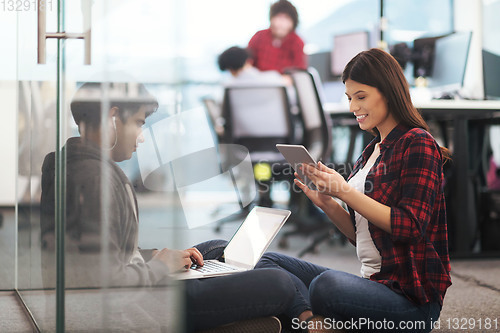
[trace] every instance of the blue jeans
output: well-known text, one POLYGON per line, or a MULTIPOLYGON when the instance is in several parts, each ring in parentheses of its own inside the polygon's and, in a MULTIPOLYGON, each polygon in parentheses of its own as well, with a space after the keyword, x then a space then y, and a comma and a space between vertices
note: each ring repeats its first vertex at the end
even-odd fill
MULTIPOLYGON (((281 314, 289 307, 293 298, 295 287, 288 274, 279 269, 260 269, 219 277, 185 281, 187 326, 188 331, 193 331, 207 329, 233 322, 248 319, 281 314)), ((227 242, 222 240, 213 240, 195 246, 202 254, 205 259, 222 259, 222 255, 227 242)))
POLYGON ((291 305, 285 313, 291 318, 297 318, 302 312, 309 310, 326 318, 331 322, 335 321, 345 329, 351 328, 355 331, 384 332, 390 331, 401 332, 431 332, 433 322, 438 320, 441 309, 439 303, 429 303, 422 305, 418 305, 380 283, 347 273, 330 269, 309 263, 302 260, 277 253, 265 253, 256 268, 279 268, 287 272, 295 283, 295 296, 291 305), (403 329, 411 326, 411 329, 403 329))

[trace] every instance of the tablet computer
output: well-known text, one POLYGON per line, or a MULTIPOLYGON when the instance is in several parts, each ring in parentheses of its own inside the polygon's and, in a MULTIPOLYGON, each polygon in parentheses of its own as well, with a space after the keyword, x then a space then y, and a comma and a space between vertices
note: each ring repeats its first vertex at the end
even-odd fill
POLYGON ((304 175, 300 170, 298 165, 305 164, 310 164, 317 165, 317 164, 313 157, 309 153, 305 147, 301 145, 277 144, 276 147, 280 151, 287 161, 297 173, 303 181, 305 185, 314 190, 317 189, 316 188, 312 181, 306 177, 304 175))

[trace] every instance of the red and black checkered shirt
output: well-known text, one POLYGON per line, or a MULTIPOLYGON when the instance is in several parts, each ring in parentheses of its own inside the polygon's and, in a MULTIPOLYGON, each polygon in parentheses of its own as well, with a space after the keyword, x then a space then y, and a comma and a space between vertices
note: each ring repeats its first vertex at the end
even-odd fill
POLYGON ((290 68, 306 69, 307 65, 307 58, 303 51, 304 43, 300 37, 295 32, 291 32, 281 41, 281 45, 273 45, 273 38, 270 29, 265 29, 257 32, 249 41, 248 48, 252 53, 253 65, 261 71, 274 70, 283 73, 285 69, 290 68))
MULTIPOLYGON (((365 194, 377 201, 391 208, 391 235, 369 222, 369 228, 372 239, 381 256, 381 271, 373 274, 370 279, 384 284, 396 292, 402 294, 415 303, 420 304, 435 302, 442 304, 446 290, 451 285, 445 201, 443 187, 442 155, 439 146, 428 132, 419 128, 410 129, 398 124, 380 145, 380 155, 367 177, 365 185, 365 194)), ((350 177, 362 168, 373 152, 375 144, 381 140, 378 136, 365 149, 355 165, 350 177)), ((354 225, 354 211, 349 208, 354 225)))

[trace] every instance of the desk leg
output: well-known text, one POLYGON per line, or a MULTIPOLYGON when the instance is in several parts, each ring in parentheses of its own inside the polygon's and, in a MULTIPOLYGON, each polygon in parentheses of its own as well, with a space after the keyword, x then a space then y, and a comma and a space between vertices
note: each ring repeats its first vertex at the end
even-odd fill
POLYGON ((474 241, 476 226, 476 219, 474 205, 474 198, 473 187, 470 180, 469 173, 469 150, 468 121, 463 118, 456 118, 454 122, 455 131, 454 132, 453 175, 451 180, 452 184, 450 196, 450 217, 448 221, 452 231, 453 243, 453 253, 460 256, 467 256, 471 254, 471 248, 474 241))

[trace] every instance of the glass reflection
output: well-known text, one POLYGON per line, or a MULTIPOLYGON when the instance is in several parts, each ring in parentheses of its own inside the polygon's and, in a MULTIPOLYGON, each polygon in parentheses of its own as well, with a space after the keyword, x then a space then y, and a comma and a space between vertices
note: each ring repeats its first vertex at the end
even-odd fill
MULTIPOLYGON (((174 270, 177 262, 169 260, 172 252, 138 248, 138 208, 136 195, 132 184, 117 163, 131 158, 138 145, 143 142, 142 128, 147 117, 158 108, 157 101, 142 84, 124 83, 85 83, 77 90, 70 104, 72 118, 78 127, 79 136, 70 137, 62 149, 66 182, 65 195, 65 304, 66 330, 121 330, 135 328, 145 332, 173 326, 176 322, 169 317, 177 316, 177 311, 169 310, 167 302, 175 299, 175 295, 167 297, 168 288, 158 288, 153 291, 148 287, 168 285, 168 272, 174 270)), ((44 289, 51 289, 56 287, 56 269, 54 260, 57 242, 55 220, 57 206, 56 189, 60 184, 55 180, 56 154, 52 152, 45 156, 42 168, 40 233, 44 268, 42 272, 44 289)))
MULTIPOLYGON (((114 86, 109 87, 109 109, 105 113, 100 112, 107 109, 103 102, 104 91, 99 83, 86 83, 77 92, 71 103, 72 116, 78 126, 80 137, 70 137, 63 148, 66 155, 66 287, 98 287, 110 285, 154 285, 166 276, 166 269, 154 261, 150 264, 145 264, 152 256, 152 251, 139 251, 137 243, 138 233, 137 204, 132 185, 121 169, 114 162, 130 159, 138 144, 142 142, 142 126, 146 119, 157 107, 156 101, 143 87, 137 96, 120 95, 121 91, 114 86)), ((46 156, 42 166, 41 225, 41 235, 43 247, 48 251, 53 251, 55 245, 54 226, 55 202, 55 153, 51 153, 46 156)), ((45 278, 46 286, 53 282, 54 278, 45 278)))
POLYGON ((46 262, 55 262, 54 254, 50 257, 42 256, 40 241, 40 199, 41 167, 45 154, 54 149, 56 133, 55 108, 56 84, 53 80, 35 81, 18 81, 18 127, 18 162, 17 185, 17 227, 17 287, 25 302, 32 312, 39 327, 44 330, 55 325, 55 290, 43 290, 42 271, 55 265, 46 265, 46 262))

